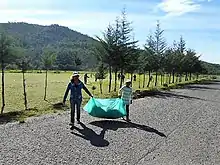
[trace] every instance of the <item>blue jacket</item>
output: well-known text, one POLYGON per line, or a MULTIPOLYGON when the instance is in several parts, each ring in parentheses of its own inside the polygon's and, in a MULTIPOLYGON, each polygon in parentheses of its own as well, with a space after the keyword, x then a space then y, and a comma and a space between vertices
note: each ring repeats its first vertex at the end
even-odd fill
POLYGON ((70 94, 70 99, 74 100, 75 101, 80 101, 81 103, 82 99, 82 89, 84 89, 87 94, 91 97, 92 97, 91 93, 89 91, 83 83, 84 82, 79 81, 79 83, 80 84, 76 85, 72 82, 69 83, 66 90, 63 100, 63 102, 65 102, 69 92, 69 90, 71 91, 70 94))

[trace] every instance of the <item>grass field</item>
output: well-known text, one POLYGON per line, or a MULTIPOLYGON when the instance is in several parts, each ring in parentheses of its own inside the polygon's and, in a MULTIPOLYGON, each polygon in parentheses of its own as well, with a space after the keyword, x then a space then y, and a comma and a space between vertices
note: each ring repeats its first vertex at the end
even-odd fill
MULTIPOLYGON (((49 72, 48 77, 48 83, 47 102, 43 100, 44 93, 44 89, 45 73, 39 73, 33 72, 35 73, 25 73, 26 79, 27 89, 28 103, 28 107, 35 111, 33 114, 26 114, 29 116, 34 116, 36 111, 39 114, 44 113, 44 111, 53 112, 51 105, 62 101, 65 90, 68 83, 70 79, 72 72, 63 72, 59 73, 49 72)), ((22 73, 13 73, 7 72, 5 75, 5 90, 6 102, 5 113, 10 112, 20 111, 24 110, 23 98, 22 77, 22 73)), ((108 93, 108 77, 103 82, 103 94, 100 93, 99 81, 95 82, 95 77, 89 73, 88 75, 89 77, 87 86, 89 90, 93 93, 94 97, 104 98, 108 98, 116 96, 117 92, 108 93), (96 88, 93 92, 92 88, 94 85, 96 88)), ((133 89, 135 90, 139 89, 139 76, 137 76, 137 81, 133 83, 133 89)), ((87 102, 89 98, 88 95, 83 92, 84 100, 83 105, 87 102)), ((143 75, 141 75, 141 87, 143 87, 143 75)), ((80 72, 81 76, 81 80, 83 80, 83 76, 84 72, 80 72)), ((159 75, 158 86, 160 88, 160 77, 159 75)), ((112 82, 112 92, 114 87, 114 81, 112 82)), ((148 76, 146 76, 146 85, 148 80, 148 76)), ((119 82, 118 80, 117 89, 119 88, 119 82)), ((126 78, 129 78, 129 75, 126 75, 126 78)), ((149 86, 153 87, 154 83, 149 86)), ((166 77, 165 80, 169 80, 166 77)), ((1 104, 1 99, 0 102, 1 104)), ((31 113, 33 112, 28 112, 31 113)))

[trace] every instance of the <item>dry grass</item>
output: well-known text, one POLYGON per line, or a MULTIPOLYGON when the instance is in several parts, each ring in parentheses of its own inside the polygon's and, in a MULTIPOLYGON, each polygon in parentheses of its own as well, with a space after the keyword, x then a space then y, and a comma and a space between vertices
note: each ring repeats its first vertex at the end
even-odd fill
MULTIPOLYGON (((58 73, 50 72, 48 75, 48 90, 47 101, 43 101, 44 91, 44 85, 45 73, 35 73, 37 72, 30 73, 26 73, 27 92, 28 100, 28 106, 30 109, 28 113, 24 111, 23 97, 22 78, 22 73, 13 73, 7 72, 5 75, 5 86, 6 106, 4 112, 6 116, 12 114, 11 116, 14 116, 15 120, 21 120, 21 121, 25 118, 29 116, 33 116, 40 115, 46 113, 53 113, 58 111, 51 105, 61 102, 72 72, 64 72, 58 73)), ((103 94, 100 93, 99 81, 95 82, 94 74, 90 73, 87 75, 89 76, 87 88, 92 92, 95 97, 104 98, 108 98, 117 96, 117 92, 108 93, 108 77, 103 82, 103 94), (96 88, 93 92, 92 88, 94 85, 96 88)), ((137 74, 137 81, 133 85, 134 90, 139 89, 139 76, 137 74)), ((83 91, 84 99, 83 105, 88 101, 89 97, 83 91)), ((141 78, 141 87, 143 87, 143 74, 140 78, 141 78)), ((158 84, 157 88, 160 88, 160 78, 159 76, 158 84)), ((149 89, 153 89, 154 83, 152 83, 149 89)), ((112 81, 112 92, 114 87, 114 81, 112 81)), ((84 72, 80 72, 81 75, 82 81, 84 72)), ((146 85, 149 78, 146 75, 146 85)), ((119 81, 116 88, 119 89, 119 81)), ((129 75, 126 75, 126 78, 129 78, 129 75)), ((64 108, 60 108, 61 110, 64 108)), ((143 88, 140 89, 143 90, 143 88)))

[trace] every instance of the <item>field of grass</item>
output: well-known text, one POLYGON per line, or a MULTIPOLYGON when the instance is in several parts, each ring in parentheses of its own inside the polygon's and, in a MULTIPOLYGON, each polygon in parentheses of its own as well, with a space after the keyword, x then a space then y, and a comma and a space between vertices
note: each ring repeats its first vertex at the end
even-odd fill
MULTIPOLYGON (((43 100, 44 93, 44 89, 45 73, 40 73, 35 72, 31 73, 25 73, 26 78, 27 90, 28 103, 28 107, 34 111, 32 115, 30 111, 29 114, 25 114, 28 116, 33 116, 37 114, 41 114, 45 112, 55 112, 51 105, 62 101, 65 90, 68 83, 70 79, 72 72, 61 72, 59 73, 49 72, 48 77, 48 84, 47 101, 43 100)), ((7 72, 5 75, 5 90, 6 102, 5 113, 10 112, 20 111, 24 110, 23 98, 22 77, 22 73, 15 73, 7 72)), ((100 93, 99 80, 95 82, 94 74, 90 73, 88 75, 89 77, 87 86, 89 90, 93 93, 94 97, 104 98, 108 98, 117 96, 117 92, 108 93, 108 77, 103 82, 103 94, 100 93), (93 92, 92 88, 94 85, 96 88, 93 92)), ((137 81, 133 83, 133 89, 135 90, 139 89, 139 76, 137 76, 137 81)), ((87 102, 89 98, 88 95, 83 92, 84 100, 83 105, 87 102)), ((141 75, 141 91, 143 88, 143 75, 141 75)), ((83 81, 84 72, 80 72, 81 76, 81 80, 83 81)), ((114 88, 114 78, 113 76, 112 87, 112 92, 114 88)), ((160 87, 160 76, 158 82, 158 87, 160 87)), ((150 86, 151 88, 155 86, 153 82, 150 86)), ((148 81, 148 76, 146 76, 146 85, 148 81)), ((128 79, 130 75, 126 75, 126 79, 128 79)), ((119 88, 119 82, 118 80, 117 89, 119 88)), ((165 82, 169 79, 165 77, 165 82)), ((0 104, 2 101, 0 99, 0 104)), ((15 115, 20 115, 19 113, 15 115)))

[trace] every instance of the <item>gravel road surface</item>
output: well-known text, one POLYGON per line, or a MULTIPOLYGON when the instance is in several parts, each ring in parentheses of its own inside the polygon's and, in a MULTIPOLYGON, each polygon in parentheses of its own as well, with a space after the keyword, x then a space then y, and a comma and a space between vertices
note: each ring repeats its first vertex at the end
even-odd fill
POLYGON ((173 90, 172 92, 164 92, 156 96, 148 97, 134 101, 131 107, 131 117, 132 123, 126 123, 122 120, 105 120, 95 118, 88 115, 82 111, 82 125, 76 124, 77 129, 70 131, 69 120, 69 111, 63 114, 49 115, 42 117, 28 119, 25 124, 11 123, 0 125, 0 164, 3 165, 59 165, 72 165, 76 164, 95 165, 173 165, 220 165, 220 82, 216 82, 211 84, 190 86, 186 89, 173 90))

